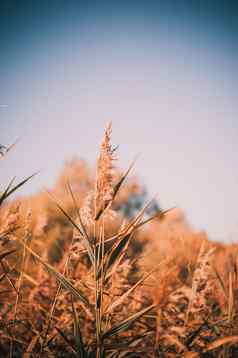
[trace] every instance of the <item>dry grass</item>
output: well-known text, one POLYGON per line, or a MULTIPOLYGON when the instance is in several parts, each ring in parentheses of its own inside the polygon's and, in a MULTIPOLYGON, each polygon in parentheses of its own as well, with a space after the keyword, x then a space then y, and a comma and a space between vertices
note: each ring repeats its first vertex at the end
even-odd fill
POLYGON ((135 178, 128 180, 133 164, 124 174, 115 169, 115 150, 111 145, 111 123, 105 131, 97 162, 96 174, 87 167, 86 163, 76 158, 67 163, 56 185, 47 192, 43 192, 31 197, 12 201, 7 200, 19 187, 27 182, 31 177, 15 186, 12 181, 0 197, 0 336, 0 357, 97 357, 238 357, 238 327, 237 322, 238 304, 237 245, 227 246, 209 241, 205 233, 194 233, 179 209, 162 212, 152 199, 148 204, 144 203, 144 191, 135 178))

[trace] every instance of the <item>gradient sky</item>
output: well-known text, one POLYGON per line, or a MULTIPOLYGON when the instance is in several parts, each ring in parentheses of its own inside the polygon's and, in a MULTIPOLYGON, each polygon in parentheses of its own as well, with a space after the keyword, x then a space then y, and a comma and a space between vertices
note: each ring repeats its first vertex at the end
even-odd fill
POLYGON ((166 208, 176 205, 184 210, 195 229, 205 229, 213 240, 238 240, 238 168, 237 164, 238 136, 238 7, 230 1, 181 1, 91 2, 89 1, 46 1, 1 1, 0 11, 0 143, 8 145, 18 137, 22 138, 16 149, 0 162, 0 181, 4 187, 15 174, 20 179, 41 168, 41 173, 28 185, 21 190, 22 194, 32 193, 46 185, 53 184, 65 160, 76 154, 86 159, 93 165, 105 125, 110 119, 113 123, 113 144, 119 144, 119 165, 124 169, 137 153, 141 153, 135 172, 147 187, 151 195, 158 192, 161 205, 166 208))

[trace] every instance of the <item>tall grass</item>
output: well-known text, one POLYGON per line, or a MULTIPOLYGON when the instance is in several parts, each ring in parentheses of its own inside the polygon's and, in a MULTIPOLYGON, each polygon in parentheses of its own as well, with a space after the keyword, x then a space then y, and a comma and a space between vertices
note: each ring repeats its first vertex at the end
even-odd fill
MULTIPOLYGON (((195 234, 177 210, 161 211, 153 199, 126 217, 119 210, 122 201, 126 202, 128 196, 120 196, 126 186, 131 193, 132 186, 128 186, 128 177, 134 167, 134 161, 125 172, 119 174, 115 166, 117 150, 111 146, 111 122, 105 130, 97 161, 94 184, 89 176, 84 177, 77 171, 77 181, 72 175, 62 176, 56 190, 41 194, 41 201, 26 200, 9 203, 8 198, 34 176, 30 176, 15 186, 13 179, 0 196, 1 233, 0 238, 0 263, 2 271, 0 275, 1 340, 0 345, 1 357, 79 357, 84 358, 127 357, 235 357, 237 353, 238 333, 237 324, 238 294, 237 263, 237 247, 211 243, 204 234, 195 234), (61 252, 51 260, 50 251, 52 246, 61 252), (36 218, 38 212, 42 215, 42 202, 45 206, 43 220, 36 218), (85 185, 83 198, 78 185, 81 181, 85 185), (150 206, 157 209, 148 216, 150 206), (53 240, 48 238, 54 232, 53 240)), ((85 166, 80 163, 81 172, 85 166)), ((67 174, 74 172, 71 167, 67 174)))

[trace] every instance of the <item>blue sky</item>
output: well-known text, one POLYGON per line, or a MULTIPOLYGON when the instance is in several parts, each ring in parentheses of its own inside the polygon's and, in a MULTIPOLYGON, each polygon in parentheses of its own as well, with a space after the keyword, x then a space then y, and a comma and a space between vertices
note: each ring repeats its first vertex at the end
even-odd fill
POLYGON ((151 195, 158 192, 161 204, 165 208, 176 205, 184 210, 195 229, 206 229, 211 239, 228 240, 235 239, 238 228, 237 204, 238 200, 237 136, 238 132, 237 70, 238 50, 237 7, 231 2, 201 2, 153 1, 124 3, 64 1, 38 2, 7 2, 1 6, 0 37, 1 50, 0 65, 0 143, 8 144, 18 137, 22 138, 16 149, 1 162, 0 179, 3 187, 15 174, 20 179, 41 168, 41 174, 22 190, 23 194, 31 193, 54 182, 65 160, 76 154, 86 159, 93 165, 105 125, 111 119, 113 123, 113 142, 119 145, 119 165, 124 168, 137 153, 141 153, 135 172, 147 187, 151 195))

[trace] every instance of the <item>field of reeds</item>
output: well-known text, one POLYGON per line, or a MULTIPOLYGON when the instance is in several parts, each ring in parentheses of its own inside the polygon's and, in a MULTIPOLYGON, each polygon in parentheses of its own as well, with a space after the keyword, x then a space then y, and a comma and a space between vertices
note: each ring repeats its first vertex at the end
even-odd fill
MULTIPOLYGON (((94 358, 145 357, 183 357, 187 358, 204 357, 238 357, 238 271, 237 246, 211 242, 205 232, 194 232, 179 208, 161 209, 158 197, 148 200, 146 192, 137 179, 132 176, 134 161, 124 173, 116 167, 117 151, 111 144, 111 123, 106 128, 94 171, 86 163, 77 157, 65 163, 64 170, 53 187, 32 196, 12 199, 12 194, 19 193, 22 185, 27 185, 29 180, 34 180, 34 175, 17 184, 13 179, 0 195, 0 357, 67 357, 94 358)), ((7 160, 7 151, 1 154, 1 160, 7 160)))

